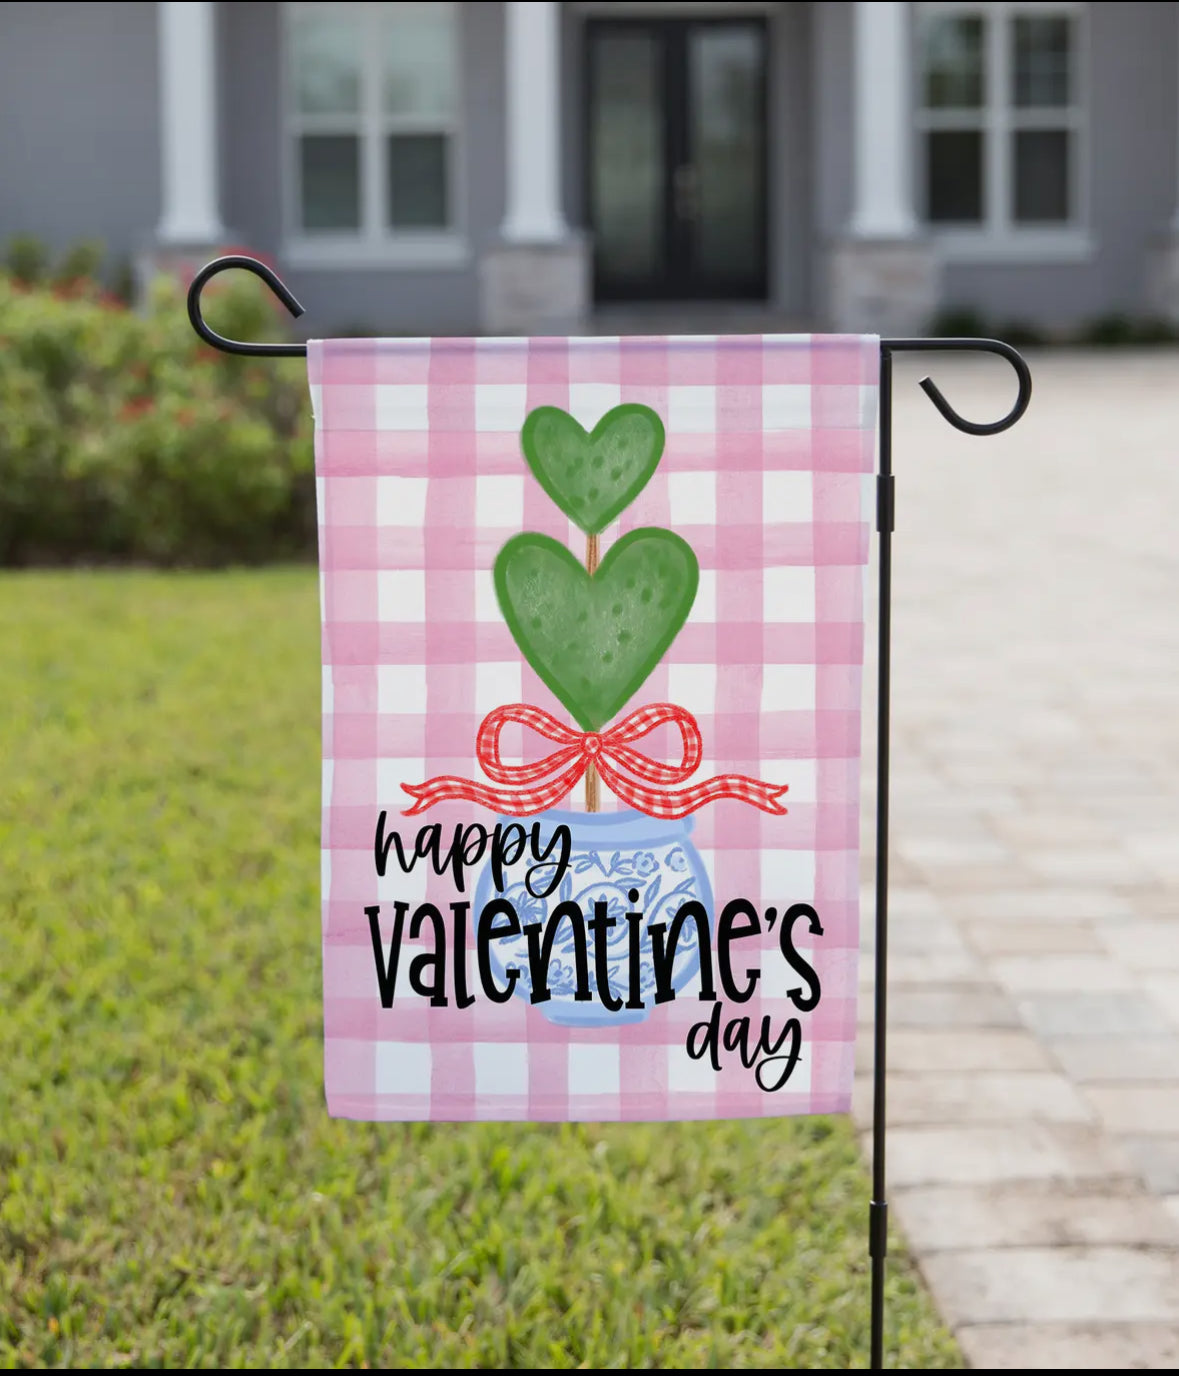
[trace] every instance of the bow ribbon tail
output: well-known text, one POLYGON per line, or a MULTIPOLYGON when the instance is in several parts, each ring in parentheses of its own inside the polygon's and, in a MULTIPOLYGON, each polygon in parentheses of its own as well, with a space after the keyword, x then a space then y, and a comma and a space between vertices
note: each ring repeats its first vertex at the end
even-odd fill
POLYGON ((731 799, 746 803, 772 815, 787 815, 787 809, 779 800, 788 790, 788 785, 770 785, 747 776, 732 774, 717 776, 677 791, 649 787, 630 779, 612 767, 605 757, 605 751, 597 762, 598 770, 607 786, 623 801, 651 816, 663 819, 678 819, 688 815, 709 802, 731 799))
POLYGON ((546 810, 568 794, 585 771, 586 759, 579 755, 564 771, 548 780, 539 780, 530 787, 497 789, 482 783, 455 776, 441 776, 419 785, 402 783, 401 788, 415 800, 412 806, 403 810, 403 816, 416 816, 437 804, 450 801, 468 801, 508 816, 529 816, 546 810))

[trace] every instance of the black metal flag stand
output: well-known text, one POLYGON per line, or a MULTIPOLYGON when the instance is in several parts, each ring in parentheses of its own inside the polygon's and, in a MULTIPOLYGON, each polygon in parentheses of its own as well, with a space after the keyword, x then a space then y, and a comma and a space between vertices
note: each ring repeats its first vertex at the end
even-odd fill
POLYGON ((920 384, 938 411, 954 428, 972 435, 993 435, 1012 427, 1025 413, 1031 397, 1031 375, 1026 363, 1015 349, 999 341, 975 339, 882 339, 880 344, 879 467, 877 478, 877 525, 879 547, 878 689, 876 855, 875 895, 874 1062, 872 1200, 870 1204, 869 1245, 871 1268, 871 1370, 883 1369, 883 1323, 885 1261, 887 1249, 887 1205, 885 1194, 887 955, 890 746, 891 551, 894 522, 895 481, 892 469, 892 358, 896 352, 990 352, 1010 361, 1018 377, 1018 395, 1010 411, 997 422, 983 424, 966 421, 948 404, 936 385, 927 377, 920 384))
MULTIPOLYGON (((888 890, 891 579, 891 547, 894 524, 895 482, 892 467, 892 361, 895 353, 978 352, 996 354, 1010 362, 1018 378, 1018 396, 1008 413, 995 423, 974 423, 957 414, 928 376, 919 384, 944 419, 958 431, 979 436, 998 434, 1014 425, 1025 413, 1031 397, 1031 377, 1026 362, 1013 347, 997 340, 958 338, 909 338, 880 340, 879 467, 877 478, 877 528, 879 539, 879 575, 875 934, 872 1194, 869 1219, 869 1251, 871 1267, 871 1370, 883 1369, 884 1278, 887 1249, 887 1204, 885 1196, 887 955, 888 890)), ((228 269, 244 269, 263 279, 293 317, 302 316, 303 308, 278 276, 268 266, 249 256, 229 255, 211 261, 195 275, 188 292, 188 314, 194 329, 203 340, 223 352, 251 356, 278 357, 306 356, 306 345, 253 343, 229 340, 213 331, 203 319, 200 304, 201 290, 212 277, 228 269)))

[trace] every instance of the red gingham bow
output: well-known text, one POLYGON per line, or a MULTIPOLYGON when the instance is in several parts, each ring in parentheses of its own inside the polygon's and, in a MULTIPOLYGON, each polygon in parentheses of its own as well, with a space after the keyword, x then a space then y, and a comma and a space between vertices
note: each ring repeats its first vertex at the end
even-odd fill
POLYGON ((415 801, 402 815, 415 816, 438 802, 467 799, 508 816, 529 816, 544 811, 568 795, 592 761, 606 786, 622 801, 652 817, 680 818, 717 799, 730 798, 746 802, 770 814, 784 815, 787 810, 778 799, 789 787, 769 785, 743 775, 723 774, 675 792, 646 784, 667 786, 682 783, 697 769, 703 753, 699 728, 693 714, 673 704, 661 703, 639 708, 605 732, 581 733, 562 724, 545 711, 525 704, 505 705, 489 713, 480 726, 476 744, 478 762, 489 779, 508 787, 499 789, 453 776, 438 777, 420 785, 401 785, 415 801), (537 763, 519 766, 503 764, 498 744, 502 728, 510 721, 520 722, 561 747, 537 763), (669 722, 680 729, 684 755, 678 765, 661 764, 628 744, 669 722), (637 782, 618 771, 619 764, 643 782, 637 782))

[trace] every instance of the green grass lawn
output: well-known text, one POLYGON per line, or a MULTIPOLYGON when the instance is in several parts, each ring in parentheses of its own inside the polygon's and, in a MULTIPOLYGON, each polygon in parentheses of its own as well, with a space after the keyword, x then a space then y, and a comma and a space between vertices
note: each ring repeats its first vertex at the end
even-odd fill
MULTIPOLYGON (((867 1178, 846 1120, 592 1127, 366 1125, 328 1120, 322 1094, 319 881, 319 639, 315 572, 284 570, 240 575, 7 575, 0 581, 0 1365, 10 1367, 819 1367, 865 1367, 868 1341, 867 1178)), ((890 1365, 944 1369, 962 1361, 895 1242, 886 1322, 890 1365)))

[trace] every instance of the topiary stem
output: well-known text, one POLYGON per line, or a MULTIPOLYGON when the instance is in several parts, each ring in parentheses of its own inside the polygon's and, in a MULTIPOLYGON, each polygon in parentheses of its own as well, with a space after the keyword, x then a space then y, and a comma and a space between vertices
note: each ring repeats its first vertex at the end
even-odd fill
MULTIPOLYGON (((592 763, 587 766, 585 777, 586 812, 593 813, 599 812, 599 777, 595 767, 592 763)), ((586 541, 586 568, 591 577, 597 570, 600 560, 598 535, 588 533, 586 541)))

